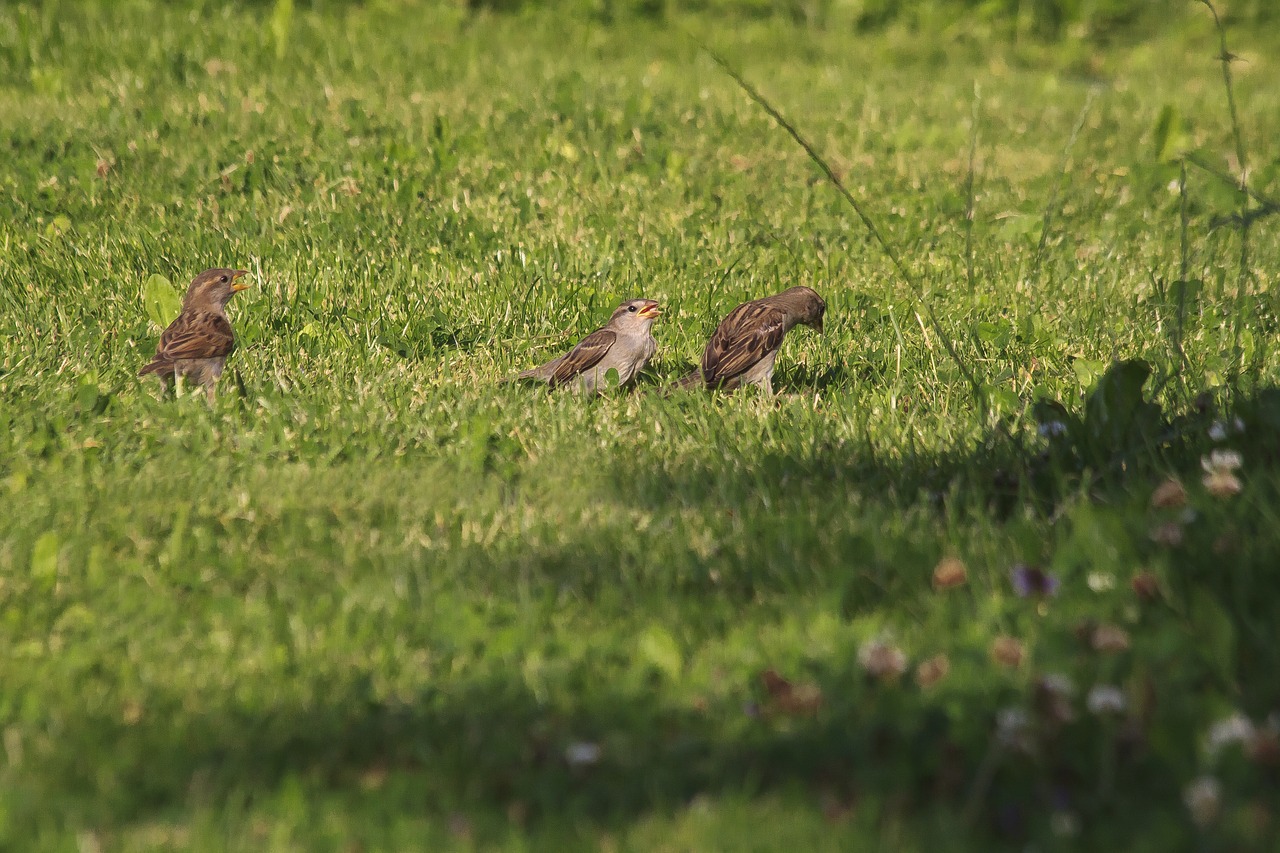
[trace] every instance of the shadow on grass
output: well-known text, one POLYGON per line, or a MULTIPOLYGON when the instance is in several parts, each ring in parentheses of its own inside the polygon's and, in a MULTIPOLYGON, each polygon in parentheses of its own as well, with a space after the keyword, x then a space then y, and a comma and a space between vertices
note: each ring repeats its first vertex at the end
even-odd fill
MULTIPOLYGON (((949 733, 948 715, 903 701, 903 714, 887 725, 869 686, 844 692, 812 714, 787 716, 758 711, 753 703, 698 709, 665 705, 658 689, 622 694, 587 685, 571 703, 543 703, 516 681, 483 682, 458 691, 428 692, 405 704, 390 705, 371 698, 367 679, 357 673, 312 704, 245 708, 216 697, 203 709, 168 714, 159 706, 133 725, 91 715, 67 723, 67 746, 31 774, 32 815, 11 811, 12 827, 49 818, 39 803, 79 801, 88 805, 79 816, 99 830, 117 830, 188 805, 271 796, 295 781, 310 792, 338 791, 381 798, 380 814, 402 810, 406 816, 465 814, 500 840, 512 819, 529 829, 577 830, 623 828, 644 815, 678 810, 698 796, 756 796, 781 791, 851 807, 867 796, 896 815, 937 806, 960 807, 977 755, 967 755, 949 733), (574 745, 600 748, 595 761, 571 760, 574 745), (411 785, 381 786, 391 776, 410 776, 411 785)), ((1026 800, 1015 775, 999 779, 990 792, 996 803, 1021 809, 1026 800)), ((826 684, 860 684, 865 677, 850 663, 847 669, 820 674, 826 684)), ((950 696, 982 717, 995 696, 950 696)), ((1020 827, 1009 825, 1010 838, 1020 836, 1020 827)))
MULTIPOLYGON (((247 795, 270 797, 295 778, 309 791, 369 792, 370 780, 405 774, 412 784, 386 786, 384 807, 410 815, 463 813, 492 828, 514 819, 528 827, 623 827, 644 815, 678 809, 699 796, 793 793, 846 806, 866 802, 888 819, 941 809, 954 827, 977 789, 981 831, 1007 842, 1024 840, 1031 816, 1068 808, 1097 817, 1130 800, 1115 792, 1142 791, 1142 803, 1177 804, 1190 768, 1171 765, 1170 750, 1152 758, 1142 731, 1091 723, 1053 734, 1036 758, 1011 758, 981 779, 996 714, 1019 696, 953 676, 935 694, 870 686, 856 660, 838 659, 803 675, 824 687, 824 702, 815 710, 770 713, 771 695, 759 682, 739 685, 726 698, 681 704, 659 680, 627 690, 576 671, 552 698, 534 696, 519 673, 488 675, 391 703, 377 699, 370 674, 356 670, 305 705, 287 702, 242 705, 225 695, 212 695, 204 707, 190 708, 161 692, 133 725, 85 710, 61 721, 62 743, 26 775, 33 801, 10 811, 11 826, 47 819, 39 805, 79 794, 87 819, 104 828, 120 827, 191 804, 247 795), (1098 737, 1114 739, 1107 788, 1097 789, 1098 737), (573 763, 568 757, 575 743, 600 746, 598 761, 573 763)), ((825 521, 858 512, 846 502, 850 484, 893 505, 939 507, 959 491, 976 501, 1007 501, 1051 512, 1080 479, 1068 454, 1047 455, 995 435, 980 446, 944 454, 878 454, 869 448, 816 447, 803 454, 765 453, 733 466, 636 467, 629 458, 600 473, 616 503, 655 510, 694 506, 751 514, 750 523, 765 526, 749 550, 703 559, 723 568, 724 580, 712 584, 704 575, 649 577, 639 583, 669 590, 672 607, 692 606, 709 593, 746 603, 802 588, 811 570, 832 594, 847 584, 846 616, 882 601, 907 602, 920 583, 891 570, 836 579, 833 569, 876 562, 871 532, 823 531, 825 521), (772 516, 789 502, 820 509, 801 530, 772 516), (1010 472, 1006 484, 988 482, 1000 469, 1010 472)), ((1222 572, 1216 532, 1190 527, 1179 556, 1185 584, 1216 598, 1238 626, 1230 673, 1214 673, 1203 662, 1181 661, 1177 682, 1161 682, 1159 701, 1217 678, 1248 687, 1243 702, 1254 714, 1280 701, 1268 595, 1251 595, 1238 578, 1270 576, 1265 500, 1243 506, 1236 523, 1242 537, 1254 531, 1263 545, 1234 554, 1232 571, 1222 572)), ((588 604, 605 593, 621 558, 617 549, 584 531, 564 544, 512 555, 476 549, 466 557, 492 576, 494 585, 519 575, 549 589, 568 586, 588 604)), ((1168 469, 1194 478, 1208 439, 1188 438, 1126 467, 1092 491, 1099 502, 1142 501, 1168 469)), ((1265 469, 1274 469, 1278 443, 1264 416, 1275 395, 1269 391, 1234 408, 1247 420, 1236 446, 1265 469)), ((1113 827, 1110 842, 1179 823, 1163 806, 1113 827)), ((905 533, 892 543, 899 559, 912 545, 905 533)), ((1188 723, 1176 719, 1160 736, 1191 731, 1188 723)), ((919 562, 928 563, 927 544, 917 544, 919 562)))

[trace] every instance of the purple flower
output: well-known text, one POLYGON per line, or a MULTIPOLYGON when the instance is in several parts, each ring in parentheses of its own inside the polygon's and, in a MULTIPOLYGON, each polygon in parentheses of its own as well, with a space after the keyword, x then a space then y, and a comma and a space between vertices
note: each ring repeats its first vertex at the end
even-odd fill
POLYGON ((1023 598, 1032 597, 1045 598, 1055 596, 1060 585, 1058 579, 1040 568, 1022 563, 1018 563, 1010 571, 1011 583, 1017 595, 1023 598))

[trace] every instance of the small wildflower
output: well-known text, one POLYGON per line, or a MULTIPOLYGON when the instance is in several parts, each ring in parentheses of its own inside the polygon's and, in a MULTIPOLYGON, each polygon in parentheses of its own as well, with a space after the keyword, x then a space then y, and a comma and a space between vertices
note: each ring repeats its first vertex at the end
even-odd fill
POLYGON ((1080 824, 1078 817, 1072 812, 1064 810, 1055 810, 1050 819, 1050 827, 1053 834, 1061 838, 1072 838, 1079 834, 1080 824))
POLYGON ((600 761, 602 750, 598 744, 590 742, 573 742, 565 749, 565 761, 572 767, 581 767, 594 765, 600 761))
POLYGON ((1075 685, 1069 677, 1060 673, 1049 673, 1038 679, 1037 684, 1043 689, 1061 697, 1069 698, 1075 694, 1075 685))
POLYGON ((1202 466, 1207 469, 1214 468, 1232 471, 1242 469, 1242 456, 1237 451, 1222 449, 1216 449, 1211 452, 1206 462, 1202 459, 1202 466))
POLYGON ((1238 494, 1242 489, 1242 484, 1234 472, 1242 468, 1242 460, 1239 453, 1229 450, 1220 449, 1212 451, 1208 457, 1202 458, 1201 463, 1204 471, 1203 484, 1212 495, 1219 498, 1226 498, 1238 494))
POLYGON ((1134 575, 1130 582, 1131 589, 1143 602, 1151 602, 1160 597, 1160 585, 1158 577, 1151 571, 1144 570, 1134 575))
POLYGON ((1250 760, 1258 764, 1273 768, 1280 765, 1280 727, 1272 723, 1256 730, 1253 737, 1245 744, 1245 753, 1250 760))
POLYGON ((1201 827, 1206 827, 1216 821, 1221 809, 1221 784, 1212 776, 1201 776, 1188 785, 1183 791, 1183 800, 1194 822, 1201 827))
POLYGON ((1033 596, 1038 597, 1051 597, 1056 595, 1060 582, 1052 575, 1037 567, 1019 563, 1010 570, 1011 583, 1017 595, 1024 598, 1033 596))
POLYGON ((1086 697, 1086 706, 1091 714, 1099 716, 1124 713, 1127 707, 1127 700, 1125 694, 1115 685, 1099 684, 1092 687, 1086 697))
POLYGON ((1183 528, 1177 521, 1168 521, 1155 526, 1149 534, 1152 541, 1164 547, 1175 548, 1181 545, 1184 540, 1184 533, 1183 528))
POLYGON ((905 671, 908 662, 907 657, 903 651, 882 640, 873 640, 861 645, 858 654, 858 662, 871 677, 886 681, 895 681, 905 671))
POLYGON ((1075 689, 1074 684, 1067 676, 1060 674, 1047 674, 1036 681, 1034 692, 1036 708, 1041 717, 1053 724, 1060 725, 1074 721, 1076 715, 1072 705, 1075 689))
POLYGON ((1092 648, 1096 651, 1107 653, 1117 653, 1127 650, 1130 645, 1130 639, 1128 633, 1122 628, 1113 624, 1104 623, 1096 626, 1092 632, 1091 641, 1092 648))
POLYGON ((761 673, 761 680, 770 699, 768 709, 774 713, 779 713, 789 716, 803 716, 815 714, 824 700, 818 684, 810 683, 795 684, 778 674, 776 670, 770 669, 761 673))
POLYGON ((1113 589, 1115 585, 1115 577, 1113 574, 1104 572, 1090 572, 1087 577, 1086 582, 1090 590, 1096 593, 1104 592, 1113 589))
POLYGON ((1039 435, 1043 437, 1054 438, 1066 434, 1068 430, 1067 426, 1064 422, 1055 420, 1043 423, 1039 425, 1038 430, 1039 435))
POLYGON ((1218 442, 1224 441, 1228 437, 1229 433, 1243 433, 1245 430, 1245 424, 1241 418, 1235 416, 1229 424, 1225 421, 1220 420, 1213 423, 1208 431, 1208 435, 1213 441, 1218 442))
POLYGON ((1025 710, 1017 707, 1007 707, 998 711, 996 725, 996 739, 1003 747, 1029 751, 1031 747, 1031 719, 1025 710))
POLYGON ((1238 540, 1234 531, 1229 530, 1222 533, 1216 538, 1212 544, 1212 549, 1214 553, 1220 556, 1224 556, 1230 554, 1236 550, 1238 540))
POLYGON ((1018 639, 1010 636, 999 636, 993 642, 991 648, 991 655, 994 661, 1001 665, 1011 669, 1019 667, 1023 661, 1025 654, 1024 647, 1018 639))
POLYGON ((1154 490, 1150 502, 1152 509, 1175 509, 1184 507, 1187 502, 1187 493, 1185 488, 1179 480, 1171 478, 1163 482, 1154 490))
POLYGON ((1218 469, 1206 473, 1203 479, 1203 484, 1208 492, 1216 498, 1227 498, 1239 494, 1242 490, 1242 483, 1236 475, 1229 471, 1218 469))
POLYGON ((949 660, 945 654, 939 654, 922 661, 917 667, 915 677, 918 685, 925 690, 943 680, 949 673, 950 666, 949 660))
POLYGON ((1206 736, 1205 750, 1210 760, 1215 760, 1225 748, 1233 744, 1245 745, 1251 743, 1257 735, 1257 729, 1248 717, 1238 711, 1211 725, 1206 736))
POLYGON ((933 588, 940 591, 964 584, 967 579, 966 565, 959 559, 952 557, 948 557, 941 560, 934 569, 932 580, 933 588))

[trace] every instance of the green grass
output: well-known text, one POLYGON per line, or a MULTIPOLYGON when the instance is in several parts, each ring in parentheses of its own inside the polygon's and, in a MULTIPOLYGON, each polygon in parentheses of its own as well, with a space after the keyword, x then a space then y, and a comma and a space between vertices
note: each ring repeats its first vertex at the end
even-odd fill
MULTIPOLYGON (((1237 295, 1240 229, 1213 223, 1239 209, 1233 190, 1194 166, 1188 173, 1186 298, 1175 298, 1182 258, 1176 150, 1187 146, 1228 172, 1234 144, 1209 16, 1150 39, 1008 43, 982 25, 869 34, 716 16, 609 23, 543 11, 504 16, 413 4, 158 4, 6 3, 0 15, 0 615, 0 848, 29 850, 792 849, 1276 849, 1275 768, 1237 746, 1206 752, 1208 727, 1238 709, 1260 726, 1279 709, 1277 473, 1276 218, 1260 217, 1248 232, 1250 290, 1237 295), (184 283, 214 264, 250 268, 257 284, 229 306, 240 344, 212 408, 198 394, 170 401, 135 376, 160 335, 142 295, 151 274, 184 283), (737 303, 800 283, 828 298, 827 334, 793 331, 778 364, 779 399, 656 393, 692 366, 715 323, 737 303), (569 346, 632 295, 662 300, 658 355, 639 388, 593 401, 496 382, 569 346), (683 33, 713 43, 824 151, 924 288, 908 286, 806 157, 683 33), (1201 485, 1200 458, 1218 446, 1242 452, 1241 495, 1219 500, 1201 485), (913 667, 896 683, 869 678, 858 651, 877 637, 900 646, 913 667), (1051 599, 1019 599, 1008 575, 1018 561, 1042 566, 1062 583, 1051 599), (1182 793, 1201 774, 1221 782, 1219 819, 1197 828, 1182 793), (996 719, 1011 707, 1030 715, 1029 751, 996 746, 996 719), (1072 720, 1054 719, 1038 681, 1059 673, 1075 682, 1072 720), (1055 442, 1037 431, 1036 400, 1060 400, 1073 430, 1055 442), (1119 717, 1090 713, 1084 696, 1095 683, 1119 685, 1129 704, 1119 717), (1150 508, 1151 492, 1169 475, 1186 483, 1190 512, 1150 508), (966 562, 968 584, 935 592, 931 572, 944 555, 966 562), (1095 624, 1123 626, 1130 647, 1110 654, 1091 648, 1095 624), (918 687, 913 666, 940 653, 951 663, 941 683, 918 687), (990 647, 1002 635, 1024 644, 1020 667, 997 665, 990 647), (978 122, 971 236, 965 218, 975 91, 978 122), (1151 365, 1143 399, 1115 359, 1151 365), (768 669, 788 679, 818 707, 764 686, 768 669), (1141 571, 1158 578, 1161 594, 1147 603, 1129 585, 1141 571), (939 336, 945 334, 981 386, 980 403, 939 336), (1239 416, 1247 429, 1215 440, 1209 426, 1239 416), (583 743, 600 747, 594 765, 565 761, 583 743), (1168 521, 1183 535, 1175 547, 1150 536, 1168 521), (1162 146, 1161 111, 1182 134, 1162 146)), ((1280 45, 1261 30, 1229 32, 1253 189, 1280 196, 1280 45)))

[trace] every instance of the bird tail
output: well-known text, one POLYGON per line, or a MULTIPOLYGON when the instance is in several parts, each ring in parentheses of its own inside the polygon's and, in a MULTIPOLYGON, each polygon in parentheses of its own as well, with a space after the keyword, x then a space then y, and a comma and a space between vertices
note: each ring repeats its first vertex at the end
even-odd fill
POLYGON ((671 390, 689 390, 703 385, 704 383, 701 371, 696 369, 694 371, 682 378, 676 381, 669 386, 671 390))
POLYGON ((519 372, 519 373, 507 376, 498 381, 502 384, 510 384, 533 381, 544 383, 548 381, 547 377, 544 373, 544 367, 538 367, 519 372))
POLYGON ((161 374, 172 371, 174 367, 172 362, 158 358, 154 358, 151 362, 146 365, 139 371, 138 376, 142 377, 152 373, 157 374, 161 374))

